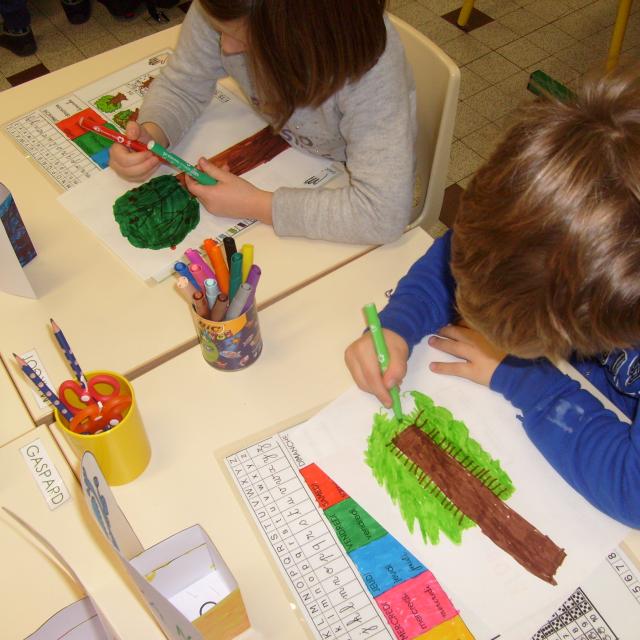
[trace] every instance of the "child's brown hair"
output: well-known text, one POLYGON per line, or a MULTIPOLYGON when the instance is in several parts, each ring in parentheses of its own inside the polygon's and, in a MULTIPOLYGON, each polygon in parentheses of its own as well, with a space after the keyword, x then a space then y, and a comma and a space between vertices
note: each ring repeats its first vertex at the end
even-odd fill
POLYGON ((247 55, 262 108, 274 118, 274 128, 281 129, 296 108, 308 106, 317 107, 347 83, 356 81, 375 65, 386 46, 386 30, 383 18, 386 0, 255 0, 202 0, 203 7, 212 17, 222 22, 231 20, 246 19, 249 43, 247 55))
POLYGON ((563 102, 548 97, 529 105, 484 166, 476 174, 461 201, 452 239, 452 270, 457 282, 456 302, 463 318, 499 347, 522 357, 565 356, 573 350, 587 356, 615 348, 640 345, 640 64, 587 78, 575 99, 563 102))

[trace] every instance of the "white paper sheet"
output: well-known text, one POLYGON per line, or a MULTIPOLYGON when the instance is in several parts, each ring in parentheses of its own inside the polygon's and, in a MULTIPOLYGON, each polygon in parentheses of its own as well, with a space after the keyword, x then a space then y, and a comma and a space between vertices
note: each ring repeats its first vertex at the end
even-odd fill
MULTIPOLYGON (((444 535, 437 546, 425 545, 419 532, 411 534, 385 490, 378 485, 364 459, 373 416, 379 409, 378 400, 354 387, 309 421, 286 432, 307 462, 314 462, 431 570, 461 613, 470 630, 481 629, 478 638, 487 638, 486 629, 496 633, 522 621, 539 609, 551 610, 587 576, 610 550, 624 537, 628 529, 595 509, 557 474, 527 438, 512 406, 498 394, 466 380, 437 375, 429 371, 427 362, 450 360, 448 356, 432 349, 424 342, 414 350, 402 391, 418 390, 430 396, 436 404, 447 408, 469 428, 471 436, 502 465, 517 489, 507 504, 566 551, 567 556, 556 574, 557 586, 550 585, 529 573, 476 528, 465 531, 461 545, 452 544, 444 535)), ((540 623, 539 617, 530 629, 521 629, 523 639, 535 632, 540 623)), ((413 399, 406 393, 402 400, 406 411, 413 409, 413 399)))
MULTIPOLYGON (((142 278, 161 280, 170 275, 175 261, 181 259, 186 249, 199 247, 206 238, 216 238, 238 223, 238 220, 214 216, 200 206, 200 222, 175 249, 150 250, 133 247, 121 234, 113 215, 113 204, 116 199, 135 185, 120 178, 110 169, 106 169, 59 196, 61 204, 86 225, 117 255, 142 278)), ((250 107, 229 92, 221 90, 186 136, 172 151, 194 165, 201 156, 211 157, 264 128, 266 124, 250 107)), ((242 177, 261 189, 274 190, 280 187, 313 188, 325 183, 338 174, 331 161, 311 156, 291 148, 284 151, 268 162, 246 173, 242 177), (312 185, 305 182, 313 177, 317 178, 312 185)), ((164 166, 155 175, 177 172, 164 166)))

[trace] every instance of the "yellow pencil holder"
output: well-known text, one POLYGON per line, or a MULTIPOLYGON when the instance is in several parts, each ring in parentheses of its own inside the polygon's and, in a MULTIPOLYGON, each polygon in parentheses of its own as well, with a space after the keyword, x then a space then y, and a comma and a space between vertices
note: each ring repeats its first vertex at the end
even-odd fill
POLYGON ((133 388, 127 379, 116 373, 109 371, 95 371, 84 373, 89 381, 95 376, 105 374, 117 379, 121 385, 120 394, 131 398, 131 406, 123 413, 121 421, 115 426, 100 433, 83 435, 72 431, 67 420, 56 410, 54 411, 55 421, 71 448, 80 460, 85 451, 89 451, 93 454, 110 485, 120 485, 128 483, 138 477, 147 466, 151 455, 150 445, 140 416, 133 388))

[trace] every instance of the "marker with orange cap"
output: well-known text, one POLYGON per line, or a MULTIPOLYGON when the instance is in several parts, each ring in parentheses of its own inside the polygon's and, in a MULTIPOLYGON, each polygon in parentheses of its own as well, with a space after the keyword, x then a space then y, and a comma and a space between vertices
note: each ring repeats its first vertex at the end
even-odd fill
POLYGON ((213 267, 220 291, 228 295, 229 291, 229 271, 221 250, 220 245, 210 238, 207 238, 204 242, 204 248, 210 260, 213 267))

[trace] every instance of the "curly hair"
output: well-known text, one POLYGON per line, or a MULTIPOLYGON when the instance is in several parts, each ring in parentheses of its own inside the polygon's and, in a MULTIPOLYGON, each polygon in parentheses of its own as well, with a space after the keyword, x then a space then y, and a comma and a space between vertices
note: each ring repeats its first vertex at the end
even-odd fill
POLYGON ((452 270, 457 282, 456 302, 464 319, 502 349, 522 357, 565 356, 574 351, 584 356, 618 348, 640 345, 640 65, 635 65, 587 77, 575 98, 565 102, 550 98, 538 100, 524 109, 521 119, 511 128, 485 165, 477 172, 462 199, 454 227, 452 246, 452 270))

